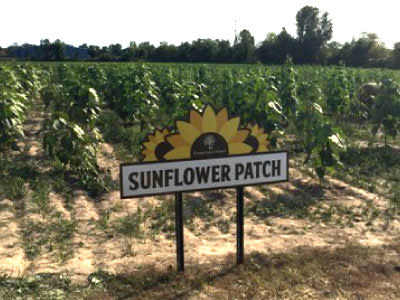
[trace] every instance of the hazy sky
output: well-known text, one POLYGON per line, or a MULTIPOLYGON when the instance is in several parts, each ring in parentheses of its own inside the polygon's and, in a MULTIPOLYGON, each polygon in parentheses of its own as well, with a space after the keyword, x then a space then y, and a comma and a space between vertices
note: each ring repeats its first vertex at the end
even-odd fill
POLYGON ((164 41, 178 45, 182 42, 200 38, 225 39, 233 40, 236 20, 236 30, 247 29, 255 36, 256 42, 262 41, 269 32, 279 32, 284 26, 292 35, 296 35, 295 17, 297 10, 306 5, 316 6, 322 11, 328 11, 334 26, 333 40, 341 42, 349 41, 354 37, 358 38, 362 32, 375 32, 388 47, 392 47, 394 42, 400 42, 400 0, 328 0, 312 1, 296 0, 259 1, 255 0, 240 1, 232 0, 204 0, 200 1, 184 0, 152 0, 132 1, 115 0, 111 1, 99 0, 70 0, 66 1, 48 0, 0 0, 0 29, 0 46, 5 47, 16 42, 20 44, 25 42, 36 44, 46 37, 52 41, 58 38, 67 43, 78 46, 83 43, 94 44, 102 46, 120 42, 125 47, 132 41, 140 42, 149 41, 157 46, 164 41))

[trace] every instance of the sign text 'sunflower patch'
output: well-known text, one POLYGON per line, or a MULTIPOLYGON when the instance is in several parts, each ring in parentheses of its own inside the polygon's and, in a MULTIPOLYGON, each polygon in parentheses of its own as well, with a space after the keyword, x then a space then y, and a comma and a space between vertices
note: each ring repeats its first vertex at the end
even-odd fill
POLYGON ((284 181, 288 181, 288 163, 287 152, 270 152, 268 153, 255 153, 244 155, 237 155, 219 158, 198 159, 174 161, 156 162, 133 164, 127 164, 121 165, 121 198, 127 198, 154 195, 168 193, 221 188, 251 185, 284 181))

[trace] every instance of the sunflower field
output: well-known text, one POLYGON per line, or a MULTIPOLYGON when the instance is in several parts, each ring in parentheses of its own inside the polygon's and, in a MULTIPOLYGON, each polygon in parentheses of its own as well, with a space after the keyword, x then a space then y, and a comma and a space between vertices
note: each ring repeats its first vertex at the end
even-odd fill
POLYGON ((132 159, 149 161, 157 159, 166 160, 189 157, 191 149, 186 146, 201 139, 203 133, 212 132, 218 138, 228 142, 227 152, 220 155, 268 151, 287 147, 305 153, 304 164, 309 164, 320 178, 340 167, 340 154, 346 150, 346 137, 341 124, 350 123, 365 127, 373 123, 371 134, 376 134, 381 128, 384 133, 386 143, 388 138, 395 138, 400 126, 398 73, 382 70, 359 70, 342 67, 294 67, 289 59, 283 66, 268 67, 259 65, 111 64, 5 64, 0 67, 1 86, 0 119, 1 129, 0 148, 17 150, 18 137, 23 135, 22 126, 28 109, 43 109, 46 118, 43 127, 43 145, 51 160, 57 161, 67 171, 74 173, 83 185, 90 189, 107 189, 95 160, 98 142, 105 141, 122 143, 132 159), (359 97, 364 84, 371 82, 382 87, 377 95, 371 95, 372 105, 359 97), (147 136, 144 149, 140 149, 140 143, 147 136), (185 119, 189 122, 179 121, 174 124, 175 119, 185 119))

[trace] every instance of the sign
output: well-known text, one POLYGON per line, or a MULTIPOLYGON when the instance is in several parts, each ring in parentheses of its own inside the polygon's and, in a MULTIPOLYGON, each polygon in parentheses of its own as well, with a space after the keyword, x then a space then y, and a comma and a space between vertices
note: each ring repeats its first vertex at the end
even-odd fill
POLYGON ((288 177, 288 173, 287 152, 271 152, 269 153, 257 153, 245 155, 238 155, 220 158, 199 159, 195 160, 188 160, 121 165, 121 181, 122 185, 121 194, 121 199, 169 193, 233 187, 287 181, 288 177))
POLYGON ((225 157, 240 154, 247 154, 261 152, 267 152, 269 143, 267 133, 256 125, 249 124, 245 127, 240 127, 240 117, 229 117, 227 109, 223 108, 217 112, 208 104, 202 112, 192 109, 189 112, 189 116, 187 121, 180 120, 176 121, 176 130, 162 129, 164 130, 155 130, 154 134, 149 134, 143 144, 142 157, 144 162, 153 161, 165 161, 185 159, 199 159, 225 157))
POLYGON ((229 117, 226 107, 217 111, 208 105, 201 111, 191 108, 187 120, 179 120, 175 122, 175 128, 165 128, 161 130, 156 130, 147 136, 142 146, 142 162, 129 164, 121 164, 120 169, 121 198, 123 199, 170 193, 175 193, 175 218, 177 262, 178 271, 184 272, 183 213, 182 192, 221 188, 236 187, 237 193, 237 263, 241 264, 244 260, 244 219, 243 186, 287 181, 289 176, 288 167, 288 152, 268 152, 269 141, 267 133, 257 125, 249 124, 243 128, 240 123, 240 117, 229 117))

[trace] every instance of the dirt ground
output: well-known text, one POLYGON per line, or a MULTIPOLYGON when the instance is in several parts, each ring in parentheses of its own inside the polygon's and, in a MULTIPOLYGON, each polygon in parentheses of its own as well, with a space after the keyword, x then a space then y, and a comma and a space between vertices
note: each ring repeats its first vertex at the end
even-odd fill
MULTIPOLYGON (((24 237, 22 232, 28 221, 46 223, 46 216, 41 215, 33 205, 29 196, 21 201, 25 201, 23 212, 15 208, 15 203, 9 199, 0 199, 0 273, 13 277, 47 273, 64 273, 71 277, 74 282, 87 282, 89 275, 100 270, 113 274, 134 272, 150 266, 161 271, 175 269, 176 263, 174 230, 151 235, 151 220, 144 218, 139 230, 144 233, 140 237, 120 233, 113 224, 118 224, 119 220, 149 208, 153 209, 161 206, 166 201, 173 202, 172 196, 153 197, 125 200, 120 199, 119 191, 115 190, 107 193, 96 199, 89 196, 84 190, 73 190, 70 195, 72 204, 68 206, 64 195, 51 191, 49 199, 52 213, 57 212, 62 220, 76 221, 76 230, 68 247, 72 254, 64 262, 50 249, 42 247, 40 254, 32 258, 28 258, 24 249, 24 237), (106 225, 99 226, 104 219, 107 215, 106 225)), ((388 221, 384 213, 389 207, 388 199, 331 178, 321 186, 317 180, 312 179, 293 166, 290 170, 290 182, 258 187, 245 187, 245 254, 247 258, 255 253, 270 255, 278 253, 289 253, 301 246, 317 249, 333 249, 355 243, 372 247, 389 245, 397 242, 400 232, 400 224, 397 218, 388 221), (288 199, 314 199, 302 216, 283 211, 281 214, 264 216, 256 213, 251 209, 258 203, 264 204, 279 198, 288 199), (376 218, 371 215, 372 211, 378 212, 376 218)), ((236 250, 236 228, 235 224, 236 204, 235 191, 231 189, 214 191, 183 194, 185 198, 184 218, 192 220, 184 226, 185 266, 188 271, 206 266, 217 269, 226 262, 227 257, 234 257, 236 250), (212 216, 196 214, 196 208, 204 202, 211 206, 212 216), (210 218, 225 220, 221 224, 226 225, 222 231, 216 222, 209 222, 210 218)), ((40 127, 40 118, 27 127, 25 158, 39 163, 46 157, 35 134, 40 127)), ((111 145, 103 143, 100 148, 98 159, 99 165, 110 170, 113 180, 118 181, 119 175, 119 163, 111 145)), ((386 255, 393 256, 397 253, 388 251, 386 255)))

